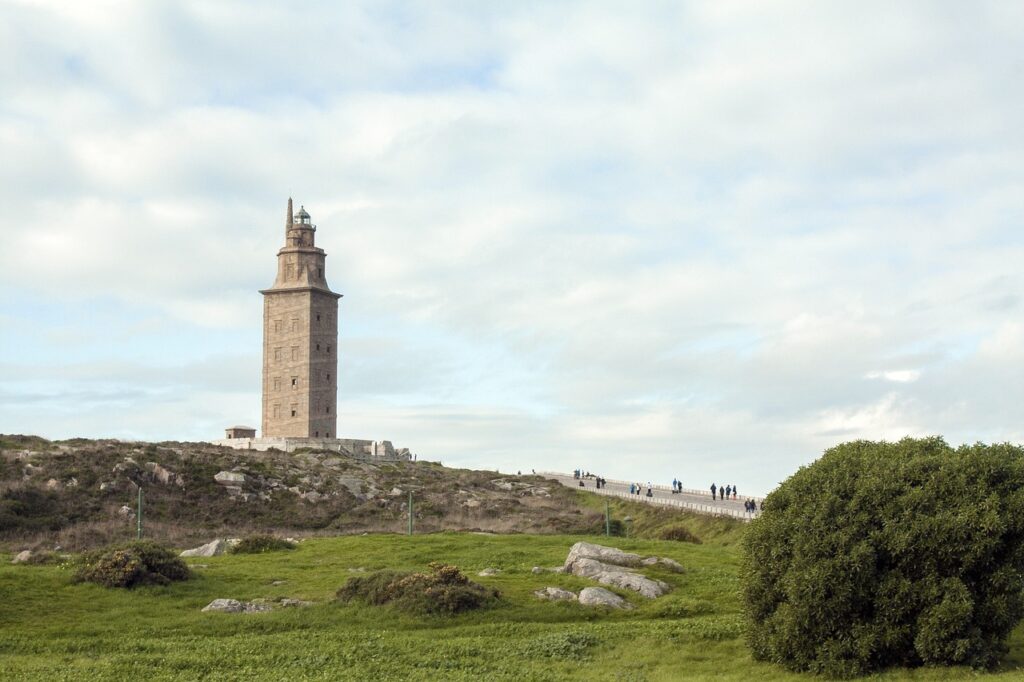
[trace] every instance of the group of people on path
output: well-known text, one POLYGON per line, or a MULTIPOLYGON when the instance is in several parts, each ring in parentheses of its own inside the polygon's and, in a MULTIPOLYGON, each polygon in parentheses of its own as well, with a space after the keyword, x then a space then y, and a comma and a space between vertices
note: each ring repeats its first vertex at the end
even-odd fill
POLYGON ((728 485, 720 488, 714 483, 712 483, 710 489, 713 500, 718 499, 715 495, 719 495, 721 500, 738 499, 736 486, 732 485, 728 485))
POLYGON ((587 478, 594 478, 595 482, 595 486, 597 489, 601 489, 605 487, 607 482, 603 477, 596 476, 590 473, 589 471, 585 472, 581 469, 576 469, 573 473, 573 477, 578 480, 578 486, 582 488, 586 487, 584 479, 587 478))
MULTIPOLYGON (((643 487, 641 483, 631 483, 629 491, 631 495, 642 495, 643 487)), ((653 497, 653 487, 651 482, 649 481, 646 487, 646 497, 653 497)))

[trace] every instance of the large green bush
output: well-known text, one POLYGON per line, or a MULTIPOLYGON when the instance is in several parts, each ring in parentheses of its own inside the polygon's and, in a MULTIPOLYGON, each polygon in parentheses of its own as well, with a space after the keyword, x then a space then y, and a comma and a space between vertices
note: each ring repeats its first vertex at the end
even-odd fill
POLYGON ((174 551, 150 541, 138 541, 124 545, 87 553, 82 557, 80 565, 74 577, 76 582, 90 582, 109 587, 131 588, 140 585, 163 585, 175 581, 187 580, 190 576, 189 569, 174 551))
POLYGON ((1023 615, 1022 578, 1024 571, 1024 449, 1010 445, 973 445, 953 449, 940 438, 905 439, 895 443, 858 441, 835 446, 814 464, 800 469, 767 498, 762 516, 751 523, 745 538, 745 605, 748 640, 755 658, 779 663, 791 669, 849 677, 889 666, 958 664, 991 669, 1006 651, 1004 640, 1023 615))

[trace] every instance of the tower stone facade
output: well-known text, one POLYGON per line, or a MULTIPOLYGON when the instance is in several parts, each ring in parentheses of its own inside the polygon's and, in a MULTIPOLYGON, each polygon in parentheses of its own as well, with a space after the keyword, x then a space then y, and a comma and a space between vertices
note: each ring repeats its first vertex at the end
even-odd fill
POLYGON ((289 197, 285 230, 285 244, 279 251, 277 276, 271 288, 259 291, 264 297, 262 437, 337 438, 337 370, 338 300, 342 296, 329 290, 325 273, 325 252, 315 246, 315 227, 303 207, 293 215, 293 203, 289 197))

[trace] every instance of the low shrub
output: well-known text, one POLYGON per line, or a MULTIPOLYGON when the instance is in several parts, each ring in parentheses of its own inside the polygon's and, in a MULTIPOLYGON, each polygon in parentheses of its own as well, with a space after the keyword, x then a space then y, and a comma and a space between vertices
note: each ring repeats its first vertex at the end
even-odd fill
POLYGON ((378 605, 389 603, 406 612, 422 615, 433 614, 453 614, 486 606, 500 595, 498 591, 470 581, 457 567, 433 561, 429 566, 430 571, 425 573, 415 572, 378 571, 369 575, 352 577, 337 593, 338 600, 345 602, 356 600, 369 604, 378 605))
POLYGON ((141 585, 164 585, 174 581, 187 580, 190 576, 190 570, 174 551, 150 541, 138 541, 119 546, 87 553, 82 556, 79 567, 74 576, 75 582, 89 582, 108 587, 130 588, 141 585))
POLYGON ((293 542, 268 535, 258 535, 245 538, 229 550, 234 554, 256 554, 274 551, 289 550, 295 549, 297 545, 293 542))
POLYGON ((660 530, 657 537, 662 540, 685 542, 696 544, 702 544, 701 539, 685 526, 676 525, 666 527, 660 530))

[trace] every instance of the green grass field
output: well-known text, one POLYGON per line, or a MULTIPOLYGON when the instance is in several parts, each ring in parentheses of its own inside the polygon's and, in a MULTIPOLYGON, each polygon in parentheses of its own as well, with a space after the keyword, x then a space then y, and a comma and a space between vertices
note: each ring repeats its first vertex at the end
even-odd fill
MULTIPOLYGON (((70 570, 56 566, 9 565, 10 556, 0 556, 0 679, 160 680, 165 679, 552 680, 814 680, 751 660, 743 642, 739 592, 739 550, 735 543, 693 545, 683 543, 612 538, 610 544, 629 550, 674 558, 688 568, 684 574, 647 570, 675 587, 669 595, 653 601, 631 596, 635 611, 605 613, 575 604, 537 601, 532 591, 551 584, 577 590, 592 582, 559 574, 533 575, 531 567, 560 565, 572 543, 582 538, 602 543, 605 538, 523 535, 496 536, 467 533, 416 536, 376 535, 311 539, 292 552, 190 559, 191 565, 206 564, 190 582, 128 591, 70 584, 70 570), (388 608, 336 604, 333 593, 359 568, 422 569, 434 559, 456 564, 475 580, 498 588, 502 595, 498 607, 453 617, 412 617, 388 608), (317 601, 316 606, 257 614, 200 613, 201 608, 217 597, 242 599, 288 597, 317 601), (503 569, 500 576, 477 579, 476 572, 489 566, 503 569)), ((981 675, 962 669, 895 671, 871 678, 889 680, 1024 679, 1024 629, 1018 628, 1010 643, 1011 651, 1000 673, 981 675)))

